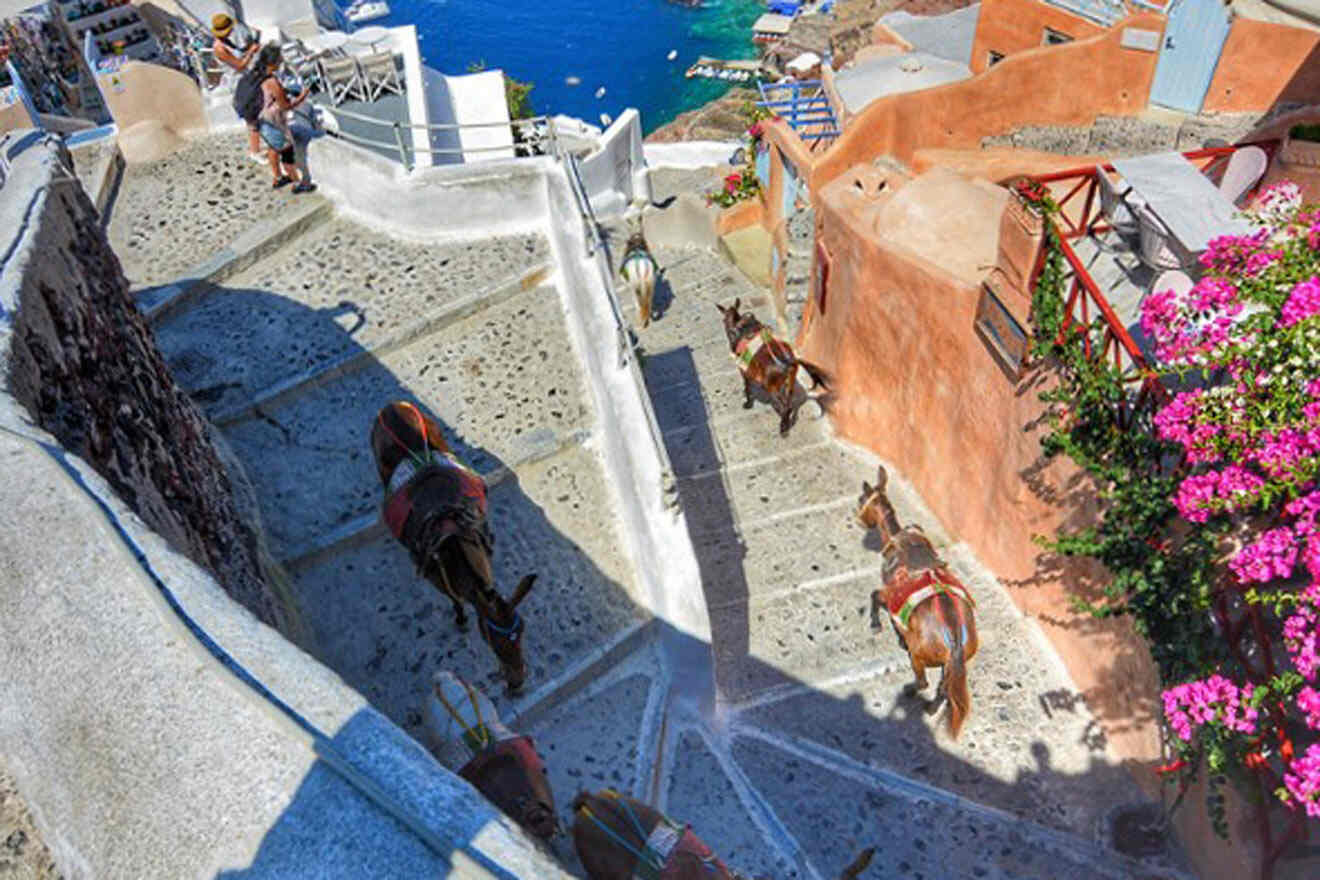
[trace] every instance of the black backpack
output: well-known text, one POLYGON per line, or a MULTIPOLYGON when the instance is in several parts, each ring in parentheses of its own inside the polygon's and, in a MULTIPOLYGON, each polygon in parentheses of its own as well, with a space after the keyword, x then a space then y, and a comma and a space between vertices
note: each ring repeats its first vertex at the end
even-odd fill
POLYGON ((264 99, 261 87, 268 74, 254 66, 243 72, 235 88, 233 100, 233 109, 242 120, 250 125, 255 123, 263 107, 264 99))

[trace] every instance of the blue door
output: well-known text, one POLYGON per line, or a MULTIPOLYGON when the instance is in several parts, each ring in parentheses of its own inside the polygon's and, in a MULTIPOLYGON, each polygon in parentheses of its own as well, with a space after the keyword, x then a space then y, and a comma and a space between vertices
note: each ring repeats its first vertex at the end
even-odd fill
POLYGON ((1229 10, 1222 0, 1174 0, 1168 18, 1150 96, 1151 103, 1190 113, 1199 113, 1230 27, 1229 10))

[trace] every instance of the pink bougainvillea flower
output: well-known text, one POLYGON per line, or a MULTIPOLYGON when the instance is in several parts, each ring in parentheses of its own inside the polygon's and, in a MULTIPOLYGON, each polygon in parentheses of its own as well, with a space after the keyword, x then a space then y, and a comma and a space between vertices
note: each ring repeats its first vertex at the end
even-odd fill
POLYGON ((1280 326, 1286 328, 1294 325, 1312 316, 1320 313, 1320 277, 1313 276, 1308 280, 1298 283, 1293 289, 1283 307, 1280 319, 1280 326))
POLYGON ((1320 744, 1311 744, 1303 756, 1294 759, 1289 765, 1288 770, 1284 775, 1284 784, 1289 794, 1310 817, 1320 817, 1320 744))

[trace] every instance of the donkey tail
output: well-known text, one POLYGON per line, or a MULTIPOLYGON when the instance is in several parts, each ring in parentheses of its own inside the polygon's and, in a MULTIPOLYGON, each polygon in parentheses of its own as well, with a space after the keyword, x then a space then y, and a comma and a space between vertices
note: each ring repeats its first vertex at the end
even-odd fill
POLYGON ((812 388, 819 386, 829 389, 829 376, 822 368, 803 359, 795 357, 795 360, 798 365, 805 369, 812 379, 812 388))
POLYGON ((945 669, 943 680, 946 695, 950 704, 950 732, 954 740, 958 738, 961 728, 971 709, 971 700, 966 678, 965 646, 961 639, 956 638, 952 648, 949 662, 945 669))

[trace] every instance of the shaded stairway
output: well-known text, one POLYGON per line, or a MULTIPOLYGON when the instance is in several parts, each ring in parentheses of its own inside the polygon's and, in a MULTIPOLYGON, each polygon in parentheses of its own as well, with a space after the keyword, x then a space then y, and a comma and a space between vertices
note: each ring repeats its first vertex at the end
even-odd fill
MULTIPOLYGON (((709 715, 685 698, 694 684, 673 673, 634 590, 634 569, 616 525, 615 494, 593 445, 602 428, 566 328, 555 255, 542 234, 458 245, 412 245, 336 217, 325 207, 260 190, 264 172, 243 162, 239 138, 215 138, 127 174, 109 227, 145 307, 154 310, 158 342, 179 382, 206 411, 251 479, 273 552, 291 572, 308 649, 410 733, 422 739, 421 706, 434 668, 449 667, 483 686, 542 749, 564 818, 576 790, 609 786, 632 792, 688 822, 736 867, 774 878, 829 878, 864 845, 881 847, 867 877, 1169 877, 1091 842, 1104 812, 1137 796, 1124 773, 1109 763, 1089 713, 1002 591, 961 546, 939 540, 950 561, 977 592, 985 647, 972 668, 974 713, 957 745, 899 691, 910 672, 890 633, 873 634, 867 605, 880 565, 851 514, 859 483, 875 471, 871 458, 832 439, 825 421, 806 413, 785 441, 764 402, 748 413, 713 303, 738 297, 768 318, 768 299, 716 253, 700 250, 663 251, 662 317, 641 334, 645 379, 674 468, 710 611, 720 702, 709 715), (455 632, 446 600, 414 573, 406 554, 378 524, 379 488, 366 443, 370 419, 385 400, 414 398, 440 418, 456 451, 490 479, 497 580, 505 590, 527 570, 542 576, 527 602, 529 693, 511 705, 496 681, 495 664, 475 634, 455 632), (252 196, 247 213, 232 211, 217 187, 252 196)), ((896 479, 899 513, 940 534, 918 499, 896 479)), ((574 869, 572 847, 561 837, 553 848, 574 869)))

